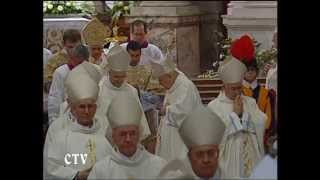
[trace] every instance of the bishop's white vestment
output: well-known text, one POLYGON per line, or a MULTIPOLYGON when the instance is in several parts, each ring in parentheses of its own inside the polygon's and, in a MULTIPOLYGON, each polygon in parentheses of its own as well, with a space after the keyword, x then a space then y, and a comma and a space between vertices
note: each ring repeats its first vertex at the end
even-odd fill
POLYGON ((112 148, 109 142, 105 136, 100 133, 101 126, 99 121, 94 121, 93 125, 89 128, 81 125, 76 122, 78 121, 71 121, 68 128, 59 131, 54 134, 50 137, 46 137, 46 145, 44 154, 44 158, 48 159, 44 162, 47 162, 46 171, 47 169, 47 178, 53 178, 72 179, 76 175, 78 171, 82 171, 91 167, 99 160, 105 157, 111 153, 112 148), (71 154, 82 154, 83 156, 76 159, 71 154))
POLYGON ((190 80, 180 71, 173 85, 166 93, 164 103, 166 105, 166 115, 161 120, 159 130, 160 140, 158 140, 156 148, 156 154, 165 159, 169 162, 170 161, 176 159, 181 159, 185 157, 188 151, 178 132, 178 129, 182 123, 187 117, 192 110, 196 107, 202 105, 202 102, 198 91, 196 87, 191 80, 190 80))
MULTIPOLYGON (((98 107, 97 110, 97 114, 99 114, 99 116, 106 116, 108 111, 109 106, 112 100, 115 96, 120 94, 123 93, 132 93, 134 97, 136 97, 142 109, 143 109, 138 96, 137 90, 132 86, 127 83, 123 83, 121 87, 117 87, 113 86, 109 79, 108 75, 107 75, 102 78, 102 79, 99 84, 100 89, 97 103, 98 107)), ((142 114, 141 125, 143 129, 143 132, 141 136, 141 139, 143 139, 150 135, 150 130, 144 113, 142 114)), ((107 123, 104 124, 108 124, 108 121, 107 123)))
POLYGON ((50 124, 59 116, 60 104, 64 102, 65 98, 64 81, 65 80, 67 75, 70 71, 70 70, 67 64, 64 64, 56 69, 53 74, 53 78, 48 97, 48 110, 49 124, 50 124))
POLYGON ((233 110, 233 101, 228 98, 222 90, 218 97, 208 104, 209 109, 217 114, 222 119, 225 124, 226 128, 222 141, 219 147, 220 151, 219 156, 219 165, 221 169, 221 179, 244 178, 249 177, 253 169, 262 158, 264 154, 263 138, 265 130, 264 129, 267 117, 264 113, 260 111, 254 99, 247 96, 242 96, 243 100, 243 107, 244 111, 241 120, 233 110))
POLYGON ((137 150, 133 156, 129 158, 119 152, 115 148, 111 154, 98 162, 96 164, 91 171, 88 177, 88 180, 105 179, 155 179, 159 175, 160 171, 167 163, 166 161, 161 158, 146 151, 142 145, 138 145, 137 150))

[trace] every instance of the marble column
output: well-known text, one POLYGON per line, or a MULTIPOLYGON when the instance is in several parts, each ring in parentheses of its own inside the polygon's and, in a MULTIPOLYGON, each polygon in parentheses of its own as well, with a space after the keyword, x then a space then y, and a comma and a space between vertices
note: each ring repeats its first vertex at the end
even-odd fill
POLYGON ((271 48, 272 44, 272 39, 273 33, 277 25, 277 1, 231 1, 228 5, 228 14, 222 16, 223 22, 227 29, 229 37, 233 38, 237 38, 243 34, 248 33, 252 35, 257 41, 261 43, 260 49, 267 49, 271 48))
POLYGON ((145 20, 149 25, 148 39, 152 43, 158 46, 165 55, 168 51, 173 60, 177 65, 180 70, 190 77, 194 77, 200 73, 200 64, 199 41, 199 25, 200 19, 199 14, 200 12, 198 7, 187 1, 142 1, 139 5, 132 8, 130 12, 129 23, 137 19, 145 20))
POLYGON ((212 63, 218 60, 219 52, 219 48, 217 45, 218 38, 215 32, 219 32, 225 34, 225 30, 222 21, 221 15, 223 12, 223 1, 192 1, 192 4, 199 6, 201 12, 200 21, 200 25, 199 29, 200 35, 199 39, 200 43, 200 68, 202 73, 213 68, 212 63))

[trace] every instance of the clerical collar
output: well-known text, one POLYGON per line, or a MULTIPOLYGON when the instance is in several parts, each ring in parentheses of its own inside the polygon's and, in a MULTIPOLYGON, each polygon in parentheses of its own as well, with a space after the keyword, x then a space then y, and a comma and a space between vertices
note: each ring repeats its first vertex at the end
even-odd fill
POLYGON ((70 71, 75 67, 75 66, 69 63, 67 65, 70 71))
POLYGON ((149 42, 145 41, 141 44, 141 48, 147 48, 148 47, 148 43, 149 42))
POLYGON ((125 82, 119 87, 114 86, 111 82, 109 78, 109 76, 108 74, 105 81, 105 85, 111 89, 116 90, 118 91, 123 89, 125 87, 125 83, 127 82, 125 82))
POLYGON ((131 166, 135 166, 140 163, 143 159, 143 151, 145 151, 144 147, 140 144, 139 143, 136 151, 133 156, 129 157, 126 156, 119 152, 118 148, 116 146, 115 148, 112 152, 112 154, 111 158, 115 161, 120 164, 131 165, 131 166))
POLYGON ((84 126, 78 123, 77 119, 73 116, 71 112, 69 112, 69 116, 72 121, 71 122, 71 130, 75 132, 80 132, 86 134, 92 134, 96 132, 100 127, 100 124, 98 122, 94 117, 93 122, 93 123, 91 127, 84 126))
POLYGON ((243 80, 242 84, 246 87, 248 88, 255 89, 258 85, 257 79, 256 79, 251 83, 247 82, 249 81, 243 80))

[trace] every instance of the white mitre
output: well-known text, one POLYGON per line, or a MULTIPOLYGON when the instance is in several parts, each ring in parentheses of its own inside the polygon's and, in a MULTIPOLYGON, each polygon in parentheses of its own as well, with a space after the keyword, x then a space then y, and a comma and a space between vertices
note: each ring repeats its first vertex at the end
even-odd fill
POLYGON ((156 60, 151 61, 152 72, 152 76, 155 78, 158 78, 163 75, 166 74, 170 73, 176 70, 177 70, 176 66, 172 60, 172 59, 169 58, 167 54, 164 61, 160 61, 158 64, 159 61, 154 61, 156 60))
POLYGON ((179 133, 186 146, 189 148, 196 146, 207 145, 219 145, 222 139, 225 130, 225 126, 219 116, 212 112, 206 107, 202 106, 198 106, 196 109, 191 112, 189 116, 182 124, 179 130, 179 133))
POLYGON ((247 70, 245 64, 233 57, 228 57, 220 66, 218 70, 218 75, 219 73, 220 78, 223 82, 224 83, 235 83, 242 82, 244 75, 247 70))
POLYGON ((114 128, 131 125, 135 125, 139 127, 142 116, 143 111, 140 106, 137 98, 136 98, 130 93, 126 92, 122 92, 112 99, 107 115, 109 122, 111 127, 114 128))
POLYGON ((129 65, 131 58, 126 49, 120 46, 120 45, 116 45, 111 48, 106 57, 105 61, 101 63, 100 67, 105 70, 110 71, 110 70, 122 72, 127 71, 129 67, 129 65))
POLYGON ((86 61, 84 61, 84 62, 77 66, 69 72, 64 83, 65 83, 65 87, 68 98, 72 103, 77 102, 80 100, 87 99, 92 99, 97 100, 99 89, 98 83, 101 78, 101 74, 97 68, 92 64, 86 61))

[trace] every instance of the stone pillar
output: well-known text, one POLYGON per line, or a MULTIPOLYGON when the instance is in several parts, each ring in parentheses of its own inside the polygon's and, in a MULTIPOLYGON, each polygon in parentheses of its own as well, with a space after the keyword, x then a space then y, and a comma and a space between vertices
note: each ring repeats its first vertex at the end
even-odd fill
POLYGON ((192 1, 193 4, 198 6, 201 12, 200 21, 199 31, 200 35, 199 39, 200 47, 200 68, 202 73, 213 68, 212 64, 219 59, 219 48, 217 45, 218 38, 215 32, 219 32, 225 34, 225 30, 222 21, 221 15, 223 12, 223 1, 192 1))
POLYGON ((260 49, 267 49, 271 48, 272 44, 272 39, 273 33, 277 25, 277 1, 231 1, 228 5, 228 14, 223 16, 223 22, 227 29, 228 29, 228 33, 229 37, 233 38, 237 38, 243 34, 248 33, 252 35, 257 41, 261 43, 260 49))
POLYGON ((158 46, 165 55, 168 49, 168 51, 173 60, 177 65, 180 70, 190 77, 194 77, 200 73, 200 65, 199 42, 199 24, 200 20, 199 13, 200 12, 198 6, 193 6, 189 1, 142 1, 139 6, 133 7, 130 12, 129 23, 137 19, 145 20, 149 25, 148 39, 152 43, 158 46))

